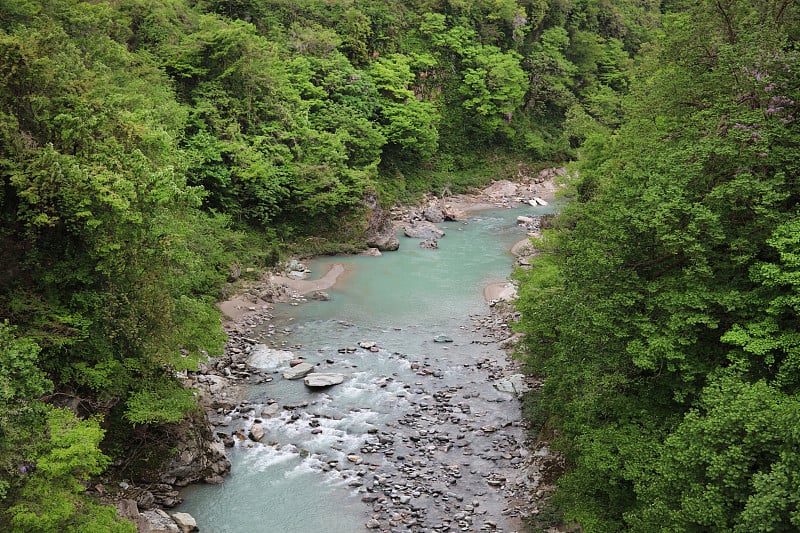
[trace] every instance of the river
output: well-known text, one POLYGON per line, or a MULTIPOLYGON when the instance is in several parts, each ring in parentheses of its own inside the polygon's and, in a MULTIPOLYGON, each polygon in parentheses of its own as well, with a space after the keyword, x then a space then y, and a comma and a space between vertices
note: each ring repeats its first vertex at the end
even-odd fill
MULTIPOLYGON (((479 325, 489 312, 482 291, 487 284, 507 280, 514 259, 507 250, 525 234, 515 223, 517 216, 552 212, 548 207, 477 211, 465 222, 447 222, 439 225, 446 233, 435 250, 421 249, 414 240, 401 237, 401 249, 379 257, 353 256, 316 259, 308 265, 320 275, 334 263, 344 264, 346 272, 329 292, 330 301, 277 305, 272 323, 262 325, 259 332, 265 344, 301 355, 319 371, 345 374, 344 384, 314 392, 299 381, 283 380, 277 372, 271 382, 250 387, 246 397, 257 408, 277 403, 275 417, 261 417, 267 435, 259 444, 245 439, 229 450, 233 470, 223 485, 196 485, 183 490, 184 503, 176 510, 192 513, 203 532, 314 533, 350 533, 367 530, 426 531, 514 531, 519 525, 509 501, 526 455, 519 403, 511 394, 495 391, 489 377, 503 370, 506 356, 479 325), (357 347, 362 340, 375 344, 377 352, 357 347), (435 342, 442 335, 453 342, 435 342)), ((253 418, 240 418, 224 429, 247 429, 253 418)))

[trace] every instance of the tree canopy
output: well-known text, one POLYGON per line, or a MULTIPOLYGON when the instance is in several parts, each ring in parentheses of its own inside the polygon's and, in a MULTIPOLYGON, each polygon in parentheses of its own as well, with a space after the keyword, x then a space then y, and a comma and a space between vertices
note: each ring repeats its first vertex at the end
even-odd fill
POLYGON ((663 32, 641 56, 617 129, 588 131, 575 169, 574 200, 562 213, 557 228, 542 240, 543 255, 529 272, 521 272, 521 329, 527 333, 524 354, 532 370, 545 376, 544 390, 535 402, 544 435, 558 437, 569 464, 555 497, 567 520, 580 523, 586 531, 790 531, 800 528, 796 476, 797 329, 796 280, 798 185, 797 61, 798 12, 789 2, 700 2, 673 2, 663 18, 663 32))

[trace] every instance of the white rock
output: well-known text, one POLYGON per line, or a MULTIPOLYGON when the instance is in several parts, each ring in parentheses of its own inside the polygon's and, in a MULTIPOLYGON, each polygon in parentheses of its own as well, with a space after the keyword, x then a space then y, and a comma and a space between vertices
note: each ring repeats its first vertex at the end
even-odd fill
POLYGON ((295 354, 289 351, 271 349, 263 344, 255 344, 252 348, 248 361, 249 365, 264 370, 274 370, 283 365, 296 358, 295 354))
POLYGON ((313 365, 306 363, 301 363, 297 365, 288 369, 283 372, 283 378, 289 380, 296 380, 304 377, 311 373, 314 369, 313 365))
POLYGON ((197 525, 196 521, 190 514, 182 512, 176 512, 171 515, 173 519, 183 533, 188 533, 199 529, 197 525))
POLYGON ((520 397, 530 389, 525 382, 525 376, 522 374, 513 374, 515 375, 508 376, 499 380, 494 383, 495 388, 500 391, 514 394, 519 397, 520 397))
POLYGON ((254 423, 251 427, 249 434, 250 439, 259 443, 263 438, 265 434, 265 429, 263 425, 259 423, 254 423))
POLYGON ((321 388, 336 385, 341 383, 345 380, 343 374, 327 373, 312 373, 304 378, 304 384, 309 387, 314 388, 321 388))

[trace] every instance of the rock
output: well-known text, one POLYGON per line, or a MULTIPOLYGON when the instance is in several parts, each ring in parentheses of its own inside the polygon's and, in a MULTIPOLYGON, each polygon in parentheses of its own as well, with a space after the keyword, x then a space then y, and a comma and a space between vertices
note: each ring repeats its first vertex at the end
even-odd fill
POLYGON ((264 427, 261 423, 256 423, 251 426, 248 435, 250 439, 256 442, 260 442, 264 437, 266 432, 264 427))
POLYGON ((442 210, 436 207, 429 207, 424 210, 422 214, 424 219, 432 223, 439 223, 443 222, 445 218, 442 210))
POLYGON ((376 519, 372 519, 368 520, 364 526, 368 529, 378 529, 382 526, 380 526, 380 522, 376 519))
MULTIPOLYGON (((159 474, 159 481, 180 487, 203 480, 208 477, 216 475, 226 475, 230 469, 230 462, 225 453, 225 445, 213 430, 206 412, 202 412, 180 423, 164 425, 160 429, 163 433, 163 438, 169 440, 177 452, 170 457, 156 469, 159 474)), ((153 490, 156 502, 176 499, 180 501, 179 495, 176 491, 174 497, 171 493, 164 499, 153 490)))
POLYGON ((247 362, 250 366, 264 370, 274 370, 297 357, 290 351, 272 349, 263 344, 256 344, 252 348, 247 362))
MULTIPOLYGON (((370 247, 365 250, 359 253, 361 254, 358 255, 361 255, 373 257, 379 257, 382 255, 380 250, 374 247, 370 247)), ((398 244, 399 246, 399 242, 398 240, 398 244)))
POLYGON ((517 217, 516 221, 518 225, 532 225, 535 221, 535 219, 531 217, 521 215, 517 217))
POLYGON ((298 366, 299 365, 305 362, 304 359, 300 358, 296 359, 295 359, 289 362, 289 366, 292 367, 298 366))
POLYGON ((373 235, 366 242, 367 246, 377 249, 379 252, 390 251, 396 251, 400 245, 399 241, 393 229, 390 229, 381 233, 373 235))
POLYGON ((429 239, 427 239, 420 242, 419 246, 424 249, 438 249, 438 243, 437 239, 433 238, 429 239))
POLYGON ((183 533, 187 533, 199 530, 196 521, 190 514, 182 512, 171 513, 172 518, 183 533))
POLYGON ((533 254, 535 250, 533 243, 530 238, 526 238, 514 244, 510 250, 511 254, 517 257, 529 256, 533 254))
POLYGON ((261 417, 266 418, 270 418, 276 416, 281 412, 281 406, 277 403, 272 403, 274 404, 269 404, 263 407, 261 413, 261 417))
POLYGON ((155 498, 151 491, 144 490, 137 496, 136 501, 138 508, 145 510, 149 510, 153 508, 155 500, 155 498))
POLYGON ((360 341, 358 344, 360 348, 365 349, 370 349, 377 346, 377 343, 373 341, 360 341))
POLYGON ((443 213, 445 220, 451 221, 455 221, 462 220, 467 217, 467 213, 464 211, 453 207, 448 205, 443 209, 443 213))
POLYGON ((130 499, 126 499, 115 502, 114 504, 117 509, 119 516, 132 522, 136 525, 137 531, 151 531, 149 528, 149 520, 140 514, 139 510, 135 501, 130 499))
POLYGON ((309 294, 308 298, 311 300, 318 301, 328 301, 331 299, 329 294, 327 292, 321 291, 315 291, 310 294, 309 294))
POLYGON ((304 362, 288 369, 283 372, 283 378, 289 380, 294 380, 303 378, 313 371, 314 369, 313 365, 304 362))
POLYGON ((531 388, 525 383, 525 376, 522 374, 515 374, 498 380, 493 384, 498 391, 514 394, 518 397, 523 397, 521 396, 531 388))
POLYGON ((146 523, 144 528, 138 530, 149 533, 181 533, 180 529, 173 519, 164 512, 160 510, 154 510, 142 512, 141 516, 146 523))
POLYGON ((534 197, 533 200, 535 203, 541 206, 545 206, 549 205, 548 202, 543 199, 538 197, 534 197))
POLYGON ((453 342, 453 339, 444 335, 439 335, 432 340, 437 343, 449 343, 453 342))
POLYGON ((445 236, 445 233, 434 225, 433 223, 425 221, 419 221, 417 222, 413 222, 404 228, 404 235, 409 238, 428 239, 437 239, 445 236))
POLYGON ((344 375, 332 373, 312 373, 304 378, 304 384, 311 388, 322 388, 340 384, 344 381, 344 375))

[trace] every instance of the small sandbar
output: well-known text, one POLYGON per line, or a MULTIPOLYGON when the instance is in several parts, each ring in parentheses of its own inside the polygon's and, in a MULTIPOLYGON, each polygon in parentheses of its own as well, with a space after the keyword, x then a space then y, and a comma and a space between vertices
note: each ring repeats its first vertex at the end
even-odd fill
POLYGON ((322 277, 314 280, 300 279, 296 279, 285 276, 279 276, 273 275, 270 279, 271 283, 278 285, 284 285, 301 294, 306 294, 317 291, 322 291, 327 290, 335 286, 341 275, 345 273, 346 269, 344 265, 340 263, 333 263, 322 277))
POLYGON ((484 298, 487 302, 496 301, 510 301, 514 299, 517 293, 516 288, 511 282, 498 282, 490 284, 485 287, 483 292, 484 298))

